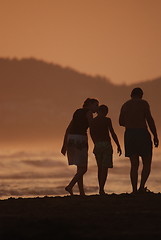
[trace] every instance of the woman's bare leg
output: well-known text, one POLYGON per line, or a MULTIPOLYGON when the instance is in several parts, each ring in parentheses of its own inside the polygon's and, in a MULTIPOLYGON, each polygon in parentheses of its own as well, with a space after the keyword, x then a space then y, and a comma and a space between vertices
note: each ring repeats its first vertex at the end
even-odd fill
POLYGON ((83 184, 83 176, 86 172, 87 171, 87 167, 86 166, 84 167, 77 166, 77 172, 69 184, 65 189, 67 191, 72 195, 73 195, 73 193, 72 189, 76 183, 77 182, 79 181, 79 185, 81 189, 81 191, 84 191, 83 184))
POLYGON ((83 181, 83 177, 84 176, 80 177, 78 181, 77 181, 80 194, 80 195, 84 196, 85 195, 83 181))

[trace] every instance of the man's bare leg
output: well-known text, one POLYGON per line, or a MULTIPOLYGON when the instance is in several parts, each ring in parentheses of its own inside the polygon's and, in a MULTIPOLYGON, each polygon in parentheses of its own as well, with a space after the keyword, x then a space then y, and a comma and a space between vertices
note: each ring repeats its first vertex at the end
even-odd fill
POLYGON ((131 167, 130 174, 131 181, 133 193, 136 193, 137 192, 138 176, 139 160, 139 156, 135 155, 134 156, 130 156, 131 167))
POLYGON ((100 190, 101 182, 101 178, 102 172, 102 168, 101 164, 98 164, 98 178, 99 188, 100 190))
POLYGON ((140 186, 139 190, 142 191, 144 190, 145 186, 145 184, 149 176, 151 171, 151 167, 152 157, 151 155, 147 156, 142 157, 143 167, 141 175, 141 179, 140 186))

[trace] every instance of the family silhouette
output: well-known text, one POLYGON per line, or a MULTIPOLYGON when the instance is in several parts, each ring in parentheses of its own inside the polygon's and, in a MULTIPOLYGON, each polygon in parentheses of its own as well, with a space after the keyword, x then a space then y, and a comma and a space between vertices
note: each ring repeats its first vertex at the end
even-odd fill
MULTIPOLYGON (((106 195, 104 188, 108 173, 108 168, 113 168, 113 148, 111 142, 111 137, 112 137, 117 147, 117 151, 120 157, 122 152, 118 138, 113 128, 111 119, 107 117, 108 111, 108 107, 105 105, 99 105, 99 101, 97 99, 87 98, 82 107, 76 110, 73 115, 72 119, 67 128, 65 134, 63 144, 61 151, 62 155, 67 155, 69 165, 77 165, 77 172, 65 188, 66 191, 71 195, 73 195, 73 187, 77 182, 80 194, 81 195, 85 195, 83 181, 83 175, 87 172, 88 162, 88 141, 87 130, 89 127, 90 136, 94 144, 93 152, 96 159, 98 169, 98 173, 99 195, 106 195), (93 117, 93 113, 97 113, 97 117, 93 117)), ((124 140, 125 157, 129 157, 131 165, 130 176, 132 188, 132 194, 142 194, 149 191, 145 186, 151 170, 152 154, 153 145, 151 138, 151 133, 153 136, 154 147, 158 147, 159 143, 157 132, 154 120, 151 114, 149 103, 142 99, 143 95, 143 90, 140 88, 134 88, 131 93, 131 99, 124 103, 120 110, 119 121, 120 126, 125 127, 124 140), (140 184, 138 189, 138 179, 139 157, 141 157, 143 165, 140 184), (150 131, 149 133, 148 127, 150 131)))

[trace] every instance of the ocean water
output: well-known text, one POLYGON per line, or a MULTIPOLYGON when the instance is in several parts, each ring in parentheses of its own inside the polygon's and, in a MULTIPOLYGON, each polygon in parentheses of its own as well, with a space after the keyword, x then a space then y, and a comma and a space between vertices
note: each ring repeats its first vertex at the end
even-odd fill
MULTIPOLYGON (((14 151, 0 151, 0 199, 5 199, 11 197, 32 197, 55 196, 59 196, 68 195, 64 188, 75 174, 76 168, 75 166, 68 166, 67 162, 67 158, 62 155, 58 152, 46 151, 14 151)), ((117 194, 125 192, 131 192, 131 187, 129 175, 130 165, 129 160, 123 156, 119 157, 114 154, 114 168, 109 170, 109 172, 105 189, 108 194, 115 193, 117 194)), ((148 188, 152 191, 157 192, 161 192, 161 151, 155 150, 153 157, 153 161, 151 174, 147 183, 148 188)), ((98 194, 97 167, 93 154, 89 154, 89 159, 88 170, 84 178, 85 191, 87 195, 94 194, 98 194)), ((76 185, 74 188, 74 193, 78 195, 78 189, 76 185)), ((139 171, 141 172, 142 166, 140 161, 140 166, 139 171)))

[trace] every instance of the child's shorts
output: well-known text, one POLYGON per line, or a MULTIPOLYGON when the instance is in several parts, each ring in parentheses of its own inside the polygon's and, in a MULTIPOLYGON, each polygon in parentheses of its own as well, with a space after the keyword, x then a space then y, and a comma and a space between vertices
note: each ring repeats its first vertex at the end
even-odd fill
POLYGON ((98 166, 103 166, 109 168, 113 168, 113 151, 112 146, 110 142, 97 142, 94 147, 93 152, 95 156, 96 160, 98 166))

